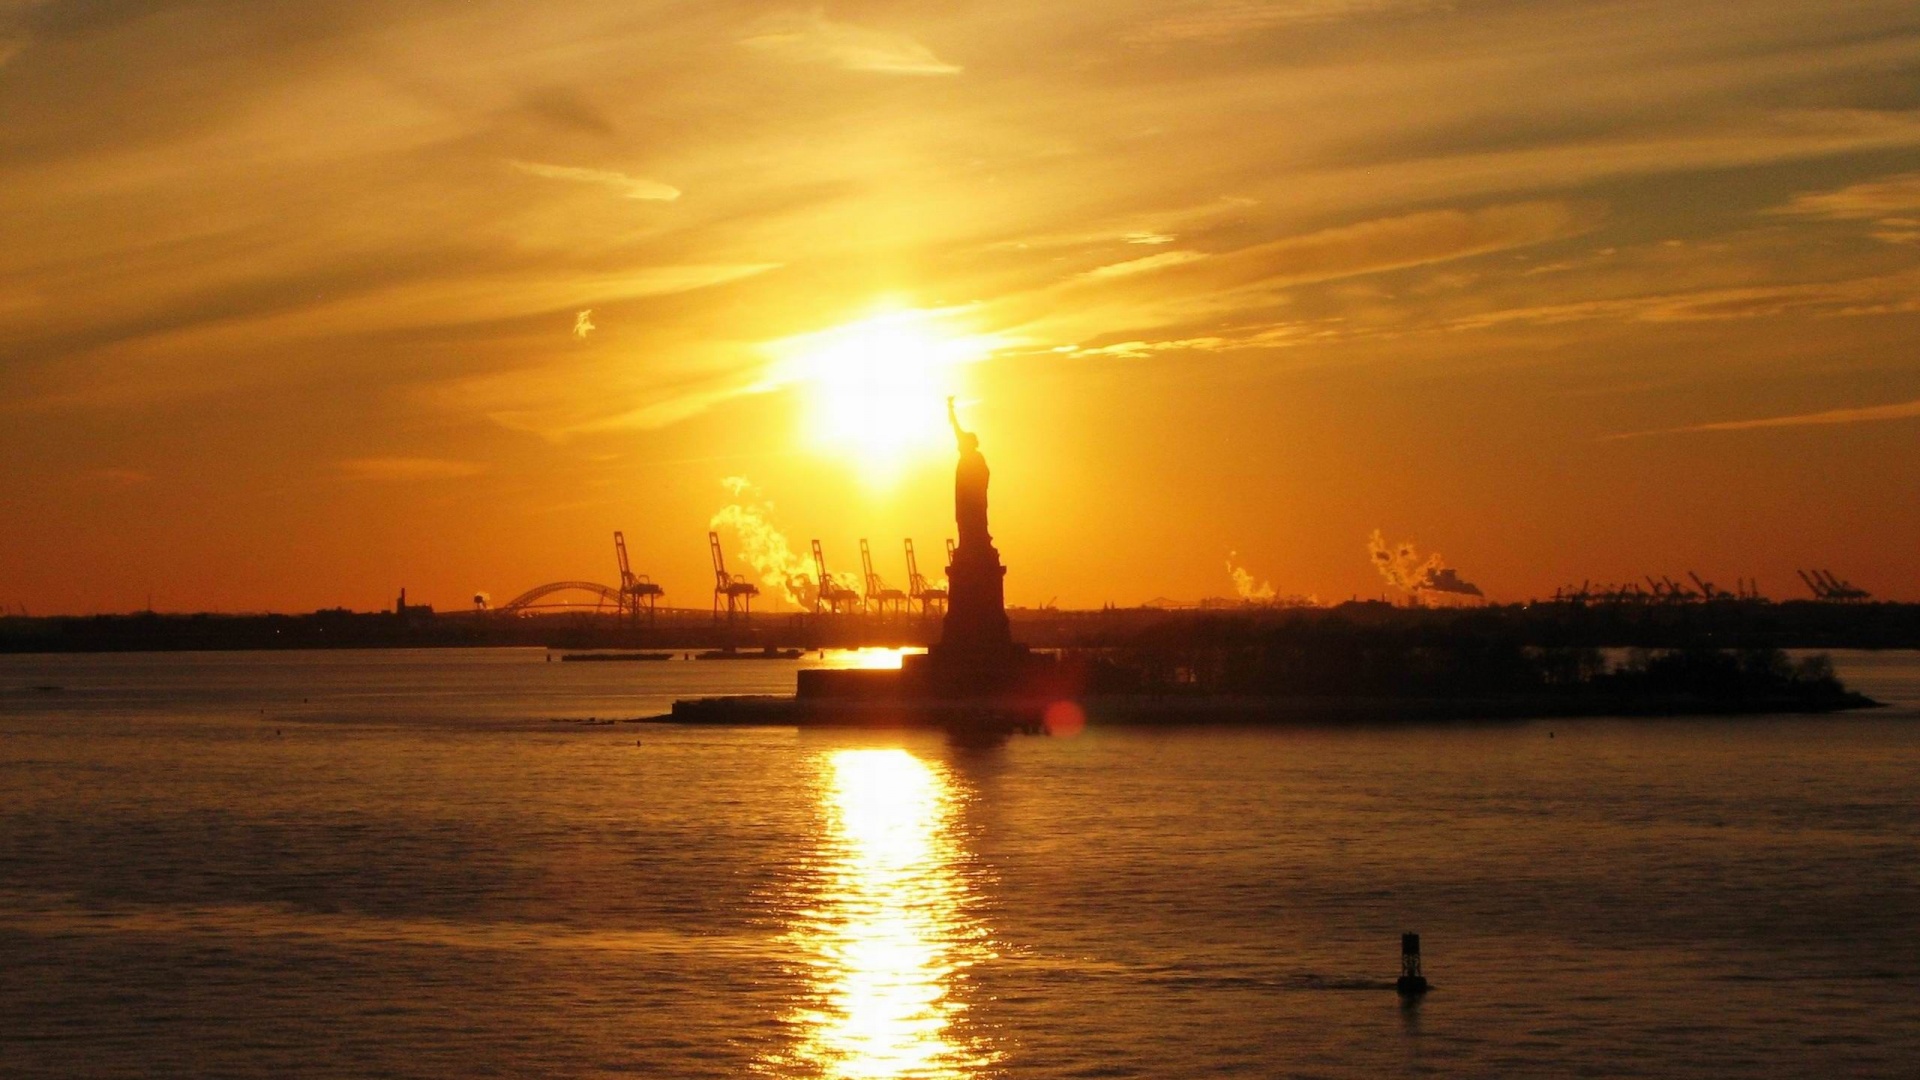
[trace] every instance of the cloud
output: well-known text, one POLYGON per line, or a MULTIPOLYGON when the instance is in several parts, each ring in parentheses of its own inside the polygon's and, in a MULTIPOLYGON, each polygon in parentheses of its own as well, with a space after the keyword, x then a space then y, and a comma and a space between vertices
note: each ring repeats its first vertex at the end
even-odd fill
POLYGON ((1875 238, 1887 243, 1907 244, 1920 242, 1920 218, 1887 218, 1880 222, 1881 228, 1872 233, 1875 238))
POLYGON ((1835 190, 1796 195, 1780 212, 1840 219, 1874 219, 1891 212, 1920 210, 1920 173, 1907 173, 1852 185, 1835 190))
POLYGON ((576 313, 572 334, 578 339, 584 340, 597 328, 591 320, 592 309, 586 309, 576 313))
POLYGON ((1550 200, 1497 205, 1468 210, 1436 210, 1360 222, 1209 255, 1188 251, 1167 252, 1098 268, 1079 280, 1136 282, 1160 298, 1175 292, 1207 294, 1256 286, 1288 286, 1335 280, 1461 259, 1568 238, 1596 228, 1602 216, 1594 206, 1550 200))
POLYGON ((1152 210, 1126 214, 1113 219, 1088 222, 1071 230, 1022 235, 992 243, 989 250, 1004 251, 1038 252, 1121 243, 1133 245, 1159 245, 1175 242, 1179 232, 1216 226, 1222 221, 1245 213, 1259 205, 1258 200, 1241 196, 1226 196, 1169 210, 1152 210))
POLYGON ((1288 181, 1296 197, 1342 204, 1363 193, 1370 202, 1386 203, 1574 187, 1620 177, 1679 174, 1706 169, 1732 169, 1920 146, 1920 110, 1840 109, 1788 109, 1739 115, 1717 123, 1649 131, 1631 126, 1604 135, 1524 142, 1517 146, 1457 146, 1429 154, 1298 172, 1288 181))
POLYGON ((506 410, 490 412, 488 418, 506 428, 529 431, 554 440, 591 433, 628 430, 657 430, 697 416, 727 401, 756 392, 756 384, 735 382, 720 386, 676 392, 633 408, 609 414, 596 413, 586 416, 535 412, 531 410, 506 410))
POLYGON ((1368 221, 1262 245, 1235 254, 1233 262, 1244 268, 1233 276, 1247 280, 1319 281, 1449 261, 1574 237, 1597 227, 1602 216, 1597 207, 1550 200, 1497 205, 1471 210, 1439 210, 1368 221))
POLYGON ((849 328, 880 328, 882 333, 925 329, 924 362, 945 369, 976 363, 1024 341, 1009 336, 971 332, 971 308, 897 309, 859 321, 755 343, 668 336, 645 346, 652 359, 637 367, 629 356, 609 355, 599 367, 583 370, 577 353, 451 381, 429 391, 428 398, 436 406, 458 412, 482 415, 498 425, 558 442, 578 436, 615 431, 657 430, 701 414, 731 400, 782 390, 818 377, 816 349, 830 349, 858 339, 849 328))
POLYGON ((594 135, 610 136, 616 133, 616 127, 604 112, 573 91, 563 87, 546 87, 523 93, 520 104, 527 113, 558 129, 582 132, 594 135))
POLYGON ((1169 251, 1115 264, 1101 266, 1087 272, 1085 276, 1091 278, 1111 278, 1152 271, 1196 261, 1207 258, 1203 253, 1192 251, 1169 251))
POLYGON ((632 177, 620 172, 515 160, 508 163, 520 171, 534 176, 550 179, 602 185, 615 189, 628 199, 654 201, 676 201, 682 194, 680 190, 669 185, 648 179, 632 177))
MULTIPOLYGON (((644 267, 621 273, 586 275, 548 272, 430 276, 331 296, 308 297, 305 305, 266 306, 261 310, 229 310, 219 307, 190 319, 172 312, 155 322, 144 315, 86 330, 83 338, 55 338, 29 343, 36 354, 61 356, 63 363, 49 372, 54 381, 30 402, 41 407, 120 406, 232 389, 264 372, 249 361, 235 362, 254 353, 265 339, 290 352, 297 343, 469 327, 570 310, 582 299, 598 305, 692 292, 749 278, 773 269, 772 264, 644 267), (144 368, 141 379, 126 378, 127 365, 136 362, 144 368)), ((192 309, 188 299, 177 306, 192 309)))
POLYGON ((1920 243, 1920 173, 1906 173, 1855 184, 1835 190, 1798 194, 1785 206, 1777 208, 1777 213, 1832 220, 1863 220, 1875 222, 1879 227, 1873 234, 1876 238, 1892 243, 1920 243))
POLYGON ((1312 328, 1303 323, 1276 323, 1238 328, 1217 334, 1153 340, 1135 339, 1094 346, 1067 346, 1059 351, 1078 358, 1142 359, 1157 353, 1190 351, 1220 353, 1259 348, 1278 348, 1326 338, 1338 331, 1312 328))
POLYGON ((337 463, 338 469, 347 477, 357 480, 380 482, 409 482, 451 479, 474 476, 486 471, 486 466, 476 462, 424 457, 372 457, 343 460, 337 463))
POLYGON ((792 14, 767 20, 758 33, 741 41, 748 48, 788 61, 827 65, 847 70, 902 75, 933 76, 959 74, 962 67, 943 61, 927 47, 904 35, 829 20, 818 10, 804 14, 792 14))
POLYGON ((1883 405, 1835 409, 1818 412, 1747 420, 1715 422, 1664 429, 1619 434, 1606 437, 1608 441, 1657 435, 1736 431, 1894 421, 1920 418, 1920 400, 1883 405))
POLYGON ((642 369, 618 355, 583 371, 576 356, 469 376, 422 388, 422 400, 436 408, 484 418, 505 429, 530 433, 557 444, 579 436, 608 432, 658 430, 700 414, 730 400, 762 391, 753 358, 712 346, 695 346, 682 342, 662 342, 658 359, 642 369))
POLYGON ((1152 42, 1210 41, 1241 36, 1292 26, 1339 21, 1366 16, 1408 14, 1450 9, 1452 5, 1438 0, 1203 0, 1154 20, 1129 36, 1134 40, 1152 42))
MULTIPOLYGON (((1064 422, 1099 403, 1097 357, 1148 357, 1120 393, 1155 417, 1171 408, 1162 386, 1212 395, 1222 439, 1189 448, 1198 468, 1221 475, 1275 411, 1417 378, 1439 434, 1583 426, 1563 390, 1658 372, 1706 395, 1748 378, 1831 372, 1830 404, 1904 399, 1903 365, 1920 277, 1892 278, 1920 248, 1870 242, 1917 217, 1898 194, 1920 134, 1909 77, 1920 48, 1910 3, 1740 3, 1459 3, 1457 12, 1392 0, 1117 0, 1069 4, 827 5, 817 0, 659 7, 600 0, 565 5, 180 3, 176 0, 58 0, 70 33, 0 23, 0 41, 31 42, 0 73, 7 113, 0 179, 0 412, 23 479, 50 491, 89 424, 22 403, 127 404, 206 397, 112 418, 143 434, 209 423, 278 451, 286 468, 345 481, 336 458, 391 451, 495 463, 491 474, 564 487, 573 452, 619 445, 672 461, 718 452, 754 417, 753 450, 779 444, 781 400, 750 398, 767 361, 754 346, 850 317, 888 289, 909 303, 979 303, 984 329, 1027 337, 1064 422), (294 399, 341 437, 331 453, 281 439, 280 403, 294 399), (676 203, 630 207, 628 196, 667 179, 688 193, 676 203), (586 432, 561 454, 484 420, 552 435, 586 432), (1688 259, 1631 254, 1668 236, 1688 240, 1688 259), (1599 268, 1567 261, 1602 245, 1628 252, 1599 268), (582 309, 614 329, 562 338, 582 309), (1523 356, 1516 377, 1489 383, 1485 370, 1523 356), (1173 48, 1124 40, 1149 25, 1173 48), (730 401, 706 423, 661 426, 730 401), (78 24, 79 12, 150 14, 78 24)), ((1605 498, 1605 469, 1552 507, 1563 515, 1605 498)), ((246 461, 204 463, 224 490, 247 491, 246 461)), ((1514 461, 1509 487, 1550 466, 1545 452, 1514 461)), ((1699 411, 1659 416, 1662 425, 1733 416, 1699 411)), ((153 487, 194 470, 163 461, 153 487)), ((1489 531, 1486 566, 1512 560, 1489 531)))
MULTIPOLYGON (((1028 327, 1043 340, 1089 343, 1060 345, 1055 351, 1077 357, 1141 358, 1159 352, 1190 350, 1216 352, 1328 342, 1367 332, 1340 310, 1312 318, 1274 319, 1273 309, 1296 302, 1287 290, 1488 255, 1573 238, 1601 226, 1605 215, 1597 202, 1539 200, 1466 209, 1431 210, 1343 225, 1215 253, 1173 251, 1095 268, 1002 303, 1005 321, 1028 327)), ((1325 302, 1350 303, 1363 283, 1348 282, 1345 298, 1325 302)), ((1379 306, 1388 296, 1368 285, 1369 303, 1379 306)))
POLYGON ((0 68, 4 66, 26 49, 33 35, 33 24, 36 20, 36 10, 42 7, 44 0, 0 0, 0 68))
POLYGON ((1733 287, 1580 301, 1496 310, 1463 317, 1442 324, 1447 329, 1481 329, 1510 324, 1552 325, 1591 320, 1615 320, 1654 323, 1714 322, 1796 315, 1830 318, 1920 313, 1920 270, 1836 281, 1733 287))

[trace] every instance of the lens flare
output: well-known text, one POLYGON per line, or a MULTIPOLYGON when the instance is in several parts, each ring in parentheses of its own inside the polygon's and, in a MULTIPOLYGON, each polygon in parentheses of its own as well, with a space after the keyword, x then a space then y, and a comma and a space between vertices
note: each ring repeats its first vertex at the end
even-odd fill
POLYGON ((1043 721, 1046 732, 1051 736, 1071 738, 1078 735, 1084 730, 1086 722, 1085 714, 1081 706, 1071 700, 1061 700, 1048 705, 1043 714, 1043 721))

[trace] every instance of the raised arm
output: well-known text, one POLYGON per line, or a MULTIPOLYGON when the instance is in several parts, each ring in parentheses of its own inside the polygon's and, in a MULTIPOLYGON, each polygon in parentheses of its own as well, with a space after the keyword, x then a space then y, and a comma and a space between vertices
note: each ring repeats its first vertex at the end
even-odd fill
POLYGON ((952 395, 947 400, 947 409, 950 422, 957 441, 963 441, 967 434, 958 422, 955 406, 955 399, 952 395))

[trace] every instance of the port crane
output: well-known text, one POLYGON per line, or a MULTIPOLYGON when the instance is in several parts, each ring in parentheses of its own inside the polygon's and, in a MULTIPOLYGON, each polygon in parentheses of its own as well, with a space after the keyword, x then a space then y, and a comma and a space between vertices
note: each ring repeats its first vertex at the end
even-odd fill
POLYGON ((1600 603, 1609 604, 1685 603, 1743 601, 1766 602, 1766 598, 1760 593, 1756 579, 1736 577, 1736 587, 1731 592, 1689 570, 1687 576, 1693 584, 1694 589, 1665 575, 1658 576, 1645 575, 1646 588, 1635 582, 1616 584, 1596 584, 1590 578, 1577 587, 1569 585, 1556 589, 1553 601, 1581 605, 1600 603))
POLYGON ((840 583, 827 569, 820 540, 816 539, 811 541, 812 554, 816 570, 817 582, 814 604, 816 614, 823 613, 823 609, 837 615, 841 614, 860 603, 861 599, 859 592, 840 583))
POLYGON ((1750 580, 1743 577, 1737 577, 1735 590, 1730 592, 1710 581, 1705 580, 1692 571, 1688 571, 1688 575, 1700 590, 1700 598, 1709 601, 1722 601, 1763 600, 1758 588, 1757 580, 1750 580))
POLYGON ((1653 597, 1657 600, 1669 603, 1680 603, 1700 599, 1701 596, 1665 575, 1657 579, 1650 575, 1643 575, 1651 588, 1653 597))
POLYGON ((726 570, 721 542, 716 532, 709 531, 709 543, 715 578, 713 598, 713 615, 715 623, 720 621, 724 602, 725 620, 730 624, 738 617, 751 617, 751 599, 759 594, 759 587, 743 577, 731 574, 726 570))
POLYGON ((870 547, 867 539, 860 539, 860 546, 865 582, 864 602, 868 611, 876 611, 884 617, 890 604, 896 614, 904 613, 908 599, 907 594, 898 589, 887 586, 878 573, 874 570, 870 547))
POLYGON ((632 572, 623 532, 616 530, 613 534, 619 575, 618 608, 623 615, 637 620, 643 613, 650 626, 654 619, 656 601, 665 594, 663 588, 645 575, 637 575, 632 572))
POLYGON ((1839 578, 1830 571, 1816 570, 1809 571, 1796 570, 1796 572, 1818 600, 1832 602, 1863 602, 1871 598, 1871 593, 1839 578))
MULTIPOLYGON (((1718 587, 1712 582, 1704 580, 1694 571, 1688 570, 1688 576, 1700 590, 1701 598, 1708 601, 1737 599, 1741 598, 1737 594, 1728 592, 1718 587)), ((1739 586, 1744 590, 1744 585, 1739 586)))
POLYGON ((920 604, 922 616, 931 616, 936 610, 944 612, 948 598, 948 589, 930 586, 918 568, 916 555, 912 539, 907 537, 904 542, 906 560, 909 578, 909 599, 920 604))

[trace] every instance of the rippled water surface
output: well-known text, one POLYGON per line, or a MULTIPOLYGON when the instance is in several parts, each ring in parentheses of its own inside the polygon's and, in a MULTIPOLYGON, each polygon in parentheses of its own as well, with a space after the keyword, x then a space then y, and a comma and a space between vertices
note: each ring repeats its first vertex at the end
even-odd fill
POLYGON ((0 1075, 118 1077, 825 1076, 829 1077, 1544 1076, 1920 1076, 1920 660, 1912 653, 1838 655, 1842 675, 1895 708, 1839 718, 1642 722, 1586 721, 1412 729, 1106 732, 965 751, 933 737, 564 723, 656 713, 676 695, 788 690, 794 663, 553 664, 534 650, 0 658, 0 1075), (1390 989, 1402 929, 1422 932, 1433 994, 1405 1009, 1390 989))

